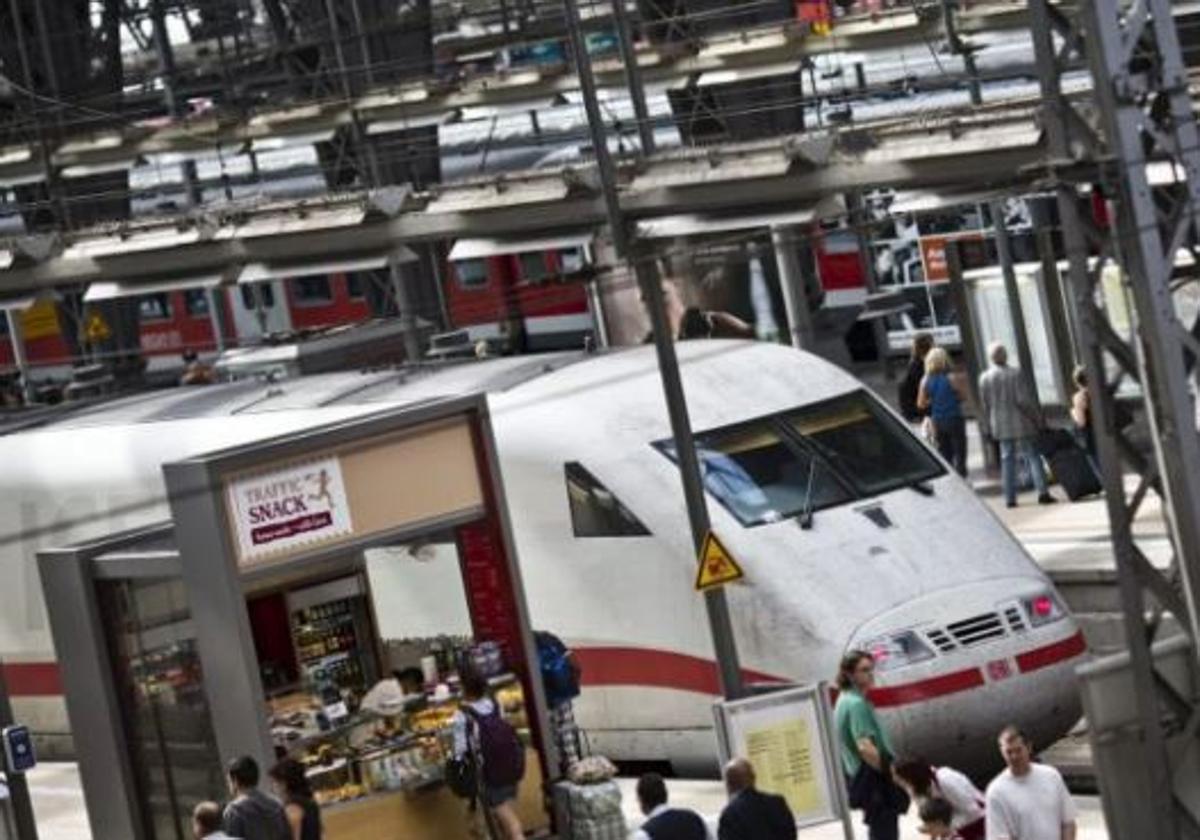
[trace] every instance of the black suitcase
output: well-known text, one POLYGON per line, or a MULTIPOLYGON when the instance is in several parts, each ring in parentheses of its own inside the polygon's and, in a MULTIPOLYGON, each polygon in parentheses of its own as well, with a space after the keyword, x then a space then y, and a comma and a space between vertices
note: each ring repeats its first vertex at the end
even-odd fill
POLYGON ((1084 451, 1075 446, 1058 450, 1048 458, 1051 469, 1058 482, 1071 501, 1102 492, 1103 487, 1084 451))

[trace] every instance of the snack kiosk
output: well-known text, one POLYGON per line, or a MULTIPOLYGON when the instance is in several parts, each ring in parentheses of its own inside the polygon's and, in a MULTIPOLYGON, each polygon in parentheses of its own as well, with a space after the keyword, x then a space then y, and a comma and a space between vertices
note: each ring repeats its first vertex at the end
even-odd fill
POLYGON ((327 839, 466 840, 477 818, 442 782, 444 763, 453 748, 451 721, 460 704, 459 673, 469 666, 487 675, 496 701, 527 744, 527 768, 517 807, 527 831, 551 828, 549 791, 558 770, 519 571, 514 558, 485 401, 474 396, 354 417, 306 432, 171 463, 163 467, 172 520, 157 526, 38 554, 39 566, 62 676, 94 840, 183 840, 190 837, 190 811, 199 800, 227 800, 223 768, 233 758, 248 753, 266 770, 284 755, 302 761, 321 808, 327 839), (446 627, 432 626, 419 604, 432 598, 460 601, 459 618, 446 627), (458 563, 461 589, 433 588, 423 576, 430 563, 458 563))

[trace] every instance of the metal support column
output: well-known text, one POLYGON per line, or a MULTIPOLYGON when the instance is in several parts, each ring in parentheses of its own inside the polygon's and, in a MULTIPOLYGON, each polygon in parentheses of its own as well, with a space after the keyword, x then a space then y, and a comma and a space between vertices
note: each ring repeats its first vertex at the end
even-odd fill
MULTIPOLYGON (((587 52, 576 0, 563 0, 567 29, 570 37, 609 222, 616 250, 636 277, 651 321, 658 360, 695 550, 698 556, 710 527, 704 488, 671 331, 667 318, 661 280, 651 255, 633 251, 617 192, 615 169, 607 147, 605 127, 601 117, 590 58, 587 52)), ((722 694, 730 700, 745 694, 732 623, 723 589, 717 588, 706 591, 705 598, 722 694)))
MULTIPOLYGON (((982 405, 979 389, 979 380, 986 366, 981 362, 977 327, 963 275, 961 252, 961 242, 950 238, 945 244, 945 255, 950 293, 958 318, 962 351, 967 371, 968 387, 972 402, 977 409, 982 405)), ((986 469, 993 473, 999 466, 997 454, 993 445, 987 417, 981 413, 977 418, 986 469)))
POLYGON ((789 329, 789 342, 795 347, 811 351, 815 351, 815 331, 809 306, 806 286, 797 251, 798 241, 803 234, 794 226, 784 227, 771 227, 771 237, 789 329))
POLYGON ((1040 405, 1028 332, 1015 270, 1009 233, 1004 217, 1003 200, 994 200, 989 203, 989 212, 992 218, 998 255, 1001 266, 1005 291, 1015 338, 1017 356, 1025 386, 1030 397, 1040 405))
POLYGON ((400 321, 406 360, 410 363, 420 362, 421 352, 420 342, 417 332, 417 320, 415 310, 401 263, 393 257, 388 264, 390 280, 397 309, 397 316, 400 321))
POLYGON ((1189 656, 1196 665, 1197 596, 1200 592, 1200 437, 1188 385, 1187 359, 1200 356, 1200 323, 1184 324, 1173 300, 1172 265, 1178 248, 1200 245, 1197 214, 1200 203, 1200 141, 1187 88, 1187 77, 1169 0, 1147 0, 1129 7, 1118 0, 1085 0, 1071 19, 1049 0, 1029 0, 1044 112, 1043 117, 1069 266, 1070 302, 1089 379, 1092 417, 1110 521, 1136 710, 1137 735, 1125 741, 1137 756, 1126 754, 1119 777, 1101 775, 1106 813, 1114 840, 1148 837, 1176 840, 1200 836, 1200 825, 1181 800, 1196 793, 1182 775, 1194 761, 1200 716, 1195 697, 1182 696, 1160 675, 1152 651, 1162 611, 1172 613, 1192 642, 1189 656), (1131 525, 1150 489, 1161 494, 1174 557, 1165 574, 1149 562, 1131 525), (1102 168, 1116 188, 1116 240, 1095 223, 1073 175, 1082 163, 1102 168), (1114 390, 1125 378, 1137 381, 1143 393, 1154 454, 1149 458, 1117 423, 1114 390), (1127 276, 1135 311, 1133 336, 1125 338, 1099 302, 1102 271, 1115 262, 1127 276), (1064 96, 1062 76, 1082 60, 1089 62, 1094 92, 1084 104, 1064 96), (1187 183, 1155 190, 1147 183, 1146 160, 1167 159, 1187 173, 1187 183), (1102 133, 1096 132, 1082 108, 1097 109, 1102 133), (1133 493, 1126 488, 1127 469, 1140 480, 1133 493), (1158 605, 1150 610, 1147 595, 1158 605))
MULTIPOLYGON (((5 776, 9 790, 17 832, 16 840, 38 840, 38 833, 27 780, 23 773, 6 773, 5 776)), ((0 659, 0 729, 15 722, 8 691, 3 661, 0 659)))
POLYGON ((10 308, 5 311, 10 342, 15 364, 21 379, 21 387, 24 401, 27 405, 33 403, 35 395, 30 376, 30 369, 25 345, 21 315, 20 311, 10 308))
POLYGON ((210 322, 214 337, 215 348, 218 355, 226 350, 226 343, 223 325, 221 306, 221 302, 224 298, 223 290, 212 288, 205 290, 208 305, 210 322))
POLYGON ((1057 358, 1058 374, 1066 390, 1069 404, 1075 360, 1079 357, 1074 340, 1075 330, 1072 323, 1055 252, 1052 231, 1042 228, 1036 232, 1036 245, 1042 270, 1042 290, 1045 297, 1050 323, 1050 336, 1057 358))
MULTIPOLYGON (((177 89, 178 77, 174 54, 166 22, 163 0, 150 0, 150 10, 156 51, 158 55, 161 67, 164 97, 171 117, 177 120, 186 116, 184 107, 180 101, 177 89)), ((182 162, 185 192, 189 207, 198 207, 202 202, 195 162, 189 158, 182 162)))
POLYGON ((642 155, 649 156, 655 152, 654 128, 646 103, 644 83, 633 40, 631 27, 626 7, 626 0, 612 0, 613 13, 622 60, 625 68, 626 85, 629 91, 638 129, 642 155))

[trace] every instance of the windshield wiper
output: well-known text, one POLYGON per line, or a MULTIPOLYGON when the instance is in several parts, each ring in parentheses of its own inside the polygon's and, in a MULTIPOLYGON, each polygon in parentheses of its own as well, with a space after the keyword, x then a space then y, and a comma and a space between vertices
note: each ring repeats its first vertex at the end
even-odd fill
POLYGON ((809 462, 809 472, 806 490, 798 519, 798 523, 801 529, 806 530, 811 529, 813 522, 812 495, 816 466, 816 459, 810 457, 809 462))

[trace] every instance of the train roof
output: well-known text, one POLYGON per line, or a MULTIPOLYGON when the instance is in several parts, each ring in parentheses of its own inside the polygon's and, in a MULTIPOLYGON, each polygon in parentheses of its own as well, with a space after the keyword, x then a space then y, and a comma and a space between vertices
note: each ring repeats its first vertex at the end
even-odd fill
MULTIPOLYGON (((155 391, 79 406, 62 406, 58 411, 33 412, 23 423, 18 418, 0 426, 0 436, 31 430, 53 431, 249 415, 290 410, 379 405, 397 406, 422 404, 433 400, 482 394, 502 394, 526 385, 521 394, 534 398, 567 398, 578 389, 613 385, 656 369, 657 362, 653 346, 640 346, 592 354, 577 352, 541 354, 395 368, 383 371, 325 373, 272 382, 260 379, 155 391), (576 372, 566 378, 547 375, 571 368, 576 372)), ((678 354, 685 370, 694 363, 725 356, 732 350, 749 350, 758 353, 796 353, 789 348, 755 342, 707 340, 679 343, 678 354)), ((806 375, 838 390, 853 386, 853 377, 828 362, 807 355, 806 375)), ((714 395, 689 392, 689 402, 705 402, 714 395)), ((726 381, 705 382, 705 391, 732 383, 726 381)))

